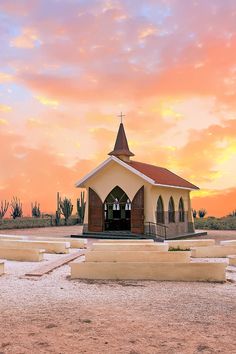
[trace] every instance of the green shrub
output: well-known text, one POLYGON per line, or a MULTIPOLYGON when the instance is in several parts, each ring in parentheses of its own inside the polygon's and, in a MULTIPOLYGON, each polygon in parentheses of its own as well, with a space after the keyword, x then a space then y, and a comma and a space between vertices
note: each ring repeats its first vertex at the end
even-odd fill
POLYGON ((236 217, 230 216, 232 217, 227 217, 217 218, 213 217, 203 218, 199 218, 195 219, 195 228, 197 229, 216 230, 236 230, 236 217))
MULTIPOLYGON (((14 219, 10 218, 6 218, 1 220, 0 228, 1 230, 8 229, 17 229, 32 228, 47 227, 56 226, 55 223, 55 219, 50 217, 46 217, 42 218, 42 217, 38 218, 32 217, 23 217, 14 219)), ((78 224, 78 220, 77 216, 73 216, 67 221, 67 225, 69 226, 78 224)), ((64 219, 61 219, 60 222, 61 223, 57 226, 65 226, 64 219)))
POLYGON ((173 248, 175 247, 171 247, 170 246, 169 251, 190 251, 190 248, 182 249, 178 246, 179 247, 173 248))

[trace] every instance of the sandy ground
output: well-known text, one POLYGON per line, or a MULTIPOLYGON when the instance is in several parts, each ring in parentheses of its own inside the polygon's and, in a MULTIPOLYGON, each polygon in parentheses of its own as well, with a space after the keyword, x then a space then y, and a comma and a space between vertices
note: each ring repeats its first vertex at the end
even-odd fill
MULTIPOLYGON (((6 261, 6 274, 0 278, 0 354, 32 354, 36 353, 77 354, 83 353, 94 354, 106 353, 111 354, 144 354, 166 354, 219 353, 236 354, 236 282, 228 282, 224 284, 139 281, 125 281, 121 282, 103 281, 82 281, 69 279, 70 266, 66 265, 39 279, 24 277, 25 272, 35 268, 39 264, 24 262, 12 262, 6 261)), ((55 233, 53 228, 32 230, 34 234, 43 233, 50 236, 55 233)), ((69 228, 56 228, 55 235, 68 235, 69 228)), ((46 255, 47 261, 62 257, 59 255, 46 255)), ((214 237, 229 237, 225 231, 223 236, 218 234, 214 237)), ((23 230, 11 231, 7 233, 18 233, 23 230)))

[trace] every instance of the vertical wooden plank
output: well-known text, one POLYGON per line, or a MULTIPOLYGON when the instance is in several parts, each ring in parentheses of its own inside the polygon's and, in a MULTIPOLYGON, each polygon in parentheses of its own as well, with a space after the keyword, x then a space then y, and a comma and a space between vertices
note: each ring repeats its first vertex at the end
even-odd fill
POLYGON ((131 231, 132 233, 143 234, 144 232, 144 186, 142 186, 138 191, 134 197, 132 202, 131 215, 131 231))
POLYGON ((88 231, 95 232, 102 232, 103 230, 103 221, 104 217, 103 208, 103 204, 100 198, 96 192, 91 188, 89 188, 89 193, 88 220, 88 231))

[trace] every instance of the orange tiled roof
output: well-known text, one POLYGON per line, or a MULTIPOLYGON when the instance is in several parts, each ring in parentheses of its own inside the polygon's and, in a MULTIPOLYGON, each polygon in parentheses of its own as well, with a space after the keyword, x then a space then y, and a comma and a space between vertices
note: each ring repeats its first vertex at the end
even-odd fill
POLYGON ((173 186, 187 188, 195 189, 199 189, 198 187, 189 182, 182 178, 165 168, 152 165, 136 161, 129 161, 131 162, 126 162, 127 164, 143 174, 148 177, 155 181, 155 183, 160 184, 173 186))

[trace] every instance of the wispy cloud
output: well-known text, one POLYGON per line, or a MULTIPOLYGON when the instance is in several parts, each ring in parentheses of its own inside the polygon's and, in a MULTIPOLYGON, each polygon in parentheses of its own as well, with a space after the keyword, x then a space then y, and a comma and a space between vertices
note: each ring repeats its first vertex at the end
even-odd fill
MULTIPOLYGON (((8 194, 14 186, 16 193, 41 197, 49 209, 54 207, 54 200, 49 194, 59 189, 74 194, 73 184, 80 174, 104 159, 113 146, 119 120, 116 116, 120 110, 126 112, 125 123, 128 137, 137 159, 164 166, 200 185, 204 191, 194 199, 198 205, 204 202, 216 212, 214 204, 226 189, 228 199, 232 202, 234 195, 234 175, 232 168, 236 162, 236 128, 235 124, 236 106, 236 5, 234 0, 195 1, 183 0, 163 1, 139 0, 139 6, 133 1, 99 1, 95 0, 66 2, 49 0, 15 1, 1 0, 0 5, 2 19, 0 27, 1 49, 0 78, 0 126, 8 138, 1 137, 1 146, 9 160, 4 175, 0 177, 1 190, 8 194), (44 181, 40 166, 51 173, 50 185, 44 195, 39 195, 39 181, 32 169, 32 165, 44 181), (23 155, 12 156, 16 145, 23 155), (66 183, 57 180, 60 173, 66 183), (33 183, 34 178, 38 184, 33 183)), ((220 209, 223 214, 229 206, 224 205, 220 209)))

